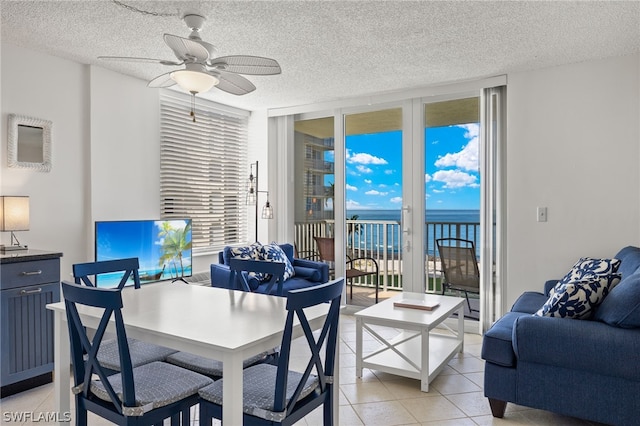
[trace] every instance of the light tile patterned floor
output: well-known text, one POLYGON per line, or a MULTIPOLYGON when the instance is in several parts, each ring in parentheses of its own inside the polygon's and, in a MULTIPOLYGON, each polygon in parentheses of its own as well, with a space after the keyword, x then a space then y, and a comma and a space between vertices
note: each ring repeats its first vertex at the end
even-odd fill
MULTIPOLYGON (((380 425, 384 426, 409 425, 465 426, 470 425, 554 425, 595 425, 588 422, 547 412, 509 404, 504 419, 496 419, 491 416, 489 406, 482 392, 484 363, 480 358, 481 339, 479 335, 465 334, 465 352, 455 357, 438 377, 432 382, 428 393, 420 392, 419 381, 365 369, 362 379, 355 378, 355 318, 349 315, 341 315, 340 361, 340 380, 339 407, 340 425, 380 425)), ((53 386, 49 384, 1 400, 2 424, 16 424, 5 422, 4 412, 30 411, 35 413, 53 411, 53 386)), ((317 409, 298 424, 313 426, 322 424, 321 410, 317 409)), ((111 424, 90 414, 89 426, 111 424)), ((298 351, 306 350, 305 342, 299 339, 294 343, 298 351)), ((303 357, 292 357, 292 368, 302 363, 303 357)), ((365 334, 365 344, 374 345, 373 338, 365 334)), ((27 422, 22 425, 48 425, 44 422, 27 422)), ((379 332, 393 334, 394 330, 384 329, 379 332)))

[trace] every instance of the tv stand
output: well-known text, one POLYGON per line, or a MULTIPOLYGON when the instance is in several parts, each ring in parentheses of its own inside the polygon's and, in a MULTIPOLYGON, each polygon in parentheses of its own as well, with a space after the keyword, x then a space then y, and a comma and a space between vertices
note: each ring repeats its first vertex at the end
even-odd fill
POLYGON ((172 283, 175 283, 177 281, 181 281, 187 284, 189 284, 183 277, 179 277, 174 279, 173 278, 172 283))

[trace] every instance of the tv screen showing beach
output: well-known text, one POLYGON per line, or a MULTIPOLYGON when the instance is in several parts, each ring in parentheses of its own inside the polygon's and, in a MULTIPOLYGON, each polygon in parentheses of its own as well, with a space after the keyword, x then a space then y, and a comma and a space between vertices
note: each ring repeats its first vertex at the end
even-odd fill
MULTIPOLYGON (((172 219, 169 220, 104 221, 95 223, 95 255, 96 261, 103 261, 137 257, 139 261, 139 276, 142 284, 164 280, 175 280, 192 275, 192 242, 191 219, 172 219)), ((121 280, 123 273, 103 274, 96 278, 96 285, 100 287, 116 287, 121 280)), ((131 277, 126 285, 134 285, 131 277)))

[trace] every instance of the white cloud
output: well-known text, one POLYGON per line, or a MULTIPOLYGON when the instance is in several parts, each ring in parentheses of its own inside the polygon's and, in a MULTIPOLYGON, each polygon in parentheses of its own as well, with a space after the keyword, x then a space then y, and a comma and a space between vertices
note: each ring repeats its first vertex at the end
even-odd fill
POLYGON ((434 193, 443 193, 446 191, 442 190, 434 189, 431 191, 434 193))
POLYGON ((358 209, 363 207, 357 201, 351 200, 347 200, 345 204, 346 205, 346 209, 358 209))
POLYGON ((386 188, 387 186, 386 184, 382 183, 377 186, 381 188, 386 188))
POLYGON ((395 184, 394 182, 394 186, 400 186, 400 184, 396 182, 395 184))
POLYGON ((346 187, 345 185, 346 190, 354 191, 358 191, 358 188, 354 186, 347 184, 346 183, 346 187))
POLYGON ((395 204, 402 203, 402 197, 394 197, 390 199, 391 204, 392 203, 397 203, 395 204))
POLYGON ((386 175, 390 175, 394 173, 396 171, 389 169, 387 170, 384 171, 384 172, 386 175))
POLYGON ((439 158, 435 163, 436 167, 449 167, 454 166, 461 169, 469 171, 477 171, 479 166, 479 125, 474 123, 457 126, 466 130, 465 137, 470 140, 459 152, 449 153, 439 158))
POLYGON ((364 179, 364 182, 367 184, 371 184, 372 182, 372 180, 368 179, 364 179))
POLYGON ((368 174, 373 172, 372 169, 369 168, 363 165, 357 165, 356 168, 360 173, 363 173, 368 174))
POLYGON ((476 187, 479 186, 477 182, 477 177, 473 175, 457 170, 440 170, 433 174, 433 180, 437 182, 441 182, 445 184, 444 187, 447 188, 476 187))
POLYGON ((370 190, 364 193, 367 195, 378 195, 383 196, 388 195, 388 192, 382 192, 375 190, 370 190))
POLYGON ((389 163, 385 159, 377 157, 367 153, 356 153, 352 155, 350 151, 346 151, 346 160, 348 163, 369 165, 367 164, 378 165, 384 165, 389 163))
POLYGON ((431 181, 432 179, 430 175, 426 173, 425 174, 425 183, 427 183, 431 181))

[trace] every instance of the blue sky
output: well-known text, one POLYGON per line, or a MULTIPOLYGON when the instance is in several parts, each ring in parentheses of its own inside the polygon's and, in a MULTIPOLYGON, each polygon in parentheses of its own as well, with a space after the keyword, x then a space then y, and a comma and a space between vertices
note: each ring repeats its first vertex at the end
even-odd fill
MULTIPOLYGON (((427 209, 479 209, 480 195, 478 165, 478 148, 479 124, 472 124, 425 129, 426 157, 425 165, 426 201, 427 209)), ((401 131, 348 136, 346 143, 346 187, 347 209, 400 209, 402 202, 402 168, 401 131)))

